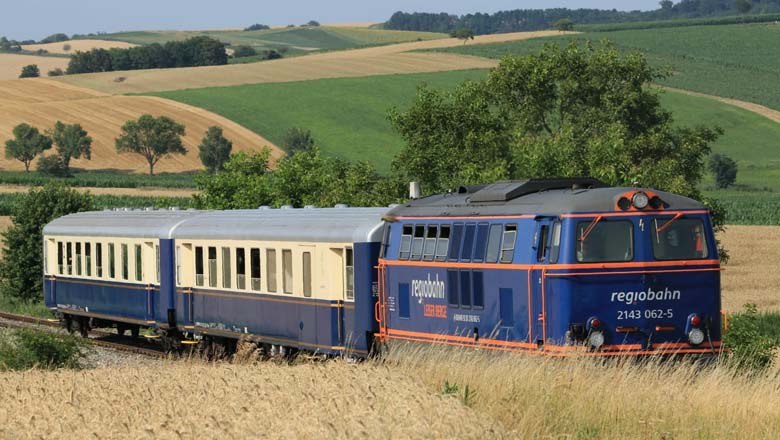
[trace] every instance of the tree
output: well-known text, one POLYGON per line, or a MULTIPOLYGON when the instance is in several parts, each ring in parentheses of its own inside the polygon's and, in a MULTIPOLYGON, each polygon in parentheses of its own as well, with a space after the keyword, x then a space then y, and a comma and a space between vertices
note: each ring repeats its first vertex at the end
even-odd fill
POLYGON ((199 147, 199 156, 201 161, 210 173, 215 173, 222 170, 225 162, 229 159, 232 148, 232 142, 224 137, 222 128, 214 126, 209 128, 199 147))
POLYGON ((745 14, 749 12, 752 8, 753 6, 751 1, 749 0, 736 0, 735 3, 736 8, 740 13, 745 14))
POLYGON ((48 36, 40 41, 39 44, 44 44, 60 42, 67 41, 70 39, 66 34, 62 33, 57 33, 48 36))
POLYGON ((29 168, 32 161, 41 153, 51 148, 52 144, 52 140, 47 135, 41 134, 37 128, 33 127, 25 123, 17 125, 13 130, 14 139, 6 141, 6 158, 19 160, 24 164, 26 172, 29 172, 29 168))
POLYGON ((289 155, 293 155, 301 151, 307 151, 314 147, 315 142, 313 138, 310 130, 306 130, 298 127, 291 127, 285 134, 283 141, 283 145, 286 151, 289 155))
POLYGON ((262 205, 271 205, 273 201, 267 176, 269 169, 270 150, 266 148, 254 155, 241 152, 232 155, 224 165, 224 170, 217 174, 202 174, 196 177, 196 185, 199 191, 193 196, 195 207, 201 209, 227 209, 256 208, 262 205))
POLYGON ((729 187, 735 183, 738 169, 737 164, 732 158, 722 154, 715 153, 710 158, 708 165, 709 170, 713 173, 716 182, 716 186, 721 189, 729 187))
POLYGON ((50 77, 63 76, 65 73, 60 67, 53 69, 48 72, 48 76, 50 77))
POLYGON ((244 31, 246 31, 267 30, 271 28, 267 25, 261 24, 254 24, 244 29, 244 31))
POLYGON ((320 26, 320 24, 318 21, 314 20, 311 20, 304 25, 304 26, 308 26, 315 27, 320 26))
POLYGON ((0 262, 0 291, 3 295, 25 301, 33 301, 40 300, 42 295, 42 232, 43 226, 56 218, 75 212, 95 210, 92 195, 84 194, 60 185, 50 184, 40 189, 33 189, 14 207, 12 217, 13 226, 3 233, 4 258, 0 262))
POLYGON ((154 175, 154 167, 159 160, 172 154, 186 154, 187 150, 184 146, 181 138, 185 133, 185 127, 166 116, 156 118, 146 113, 137 120, 128 121, 123 125, 121 134, 116 140, 116 148, 119 153, 129 152, 143 156, 149 164, 150 175, 154 175))
POLYGON ((465 46, 468 40, 474 40, 474 33, 471 29, 467 28, 459 28, 451 34, 451 36, 458 39, 463 40, 465 46))
POLYGON ((31 78, 38 77, 40 76, 40 72, 38 67, 35 63, 30 65, 24 66, 21 71, 19 78, 31 78))
POLYGON ((567 31, 572 31, 574 28, 574 23, 571 19, 565 18, 558 20, 553 24, 553 27, 557 30, 562 32, 567 31))
POLYGON ((91 159, 91 149, 92 139, 84 129, 78 124, 65 124, 57 120, 53 130, 48 133, 52 139, 55 146, 62 165, 64 167, 65 173, 69 173, 69 165, 71 159, 80 159, 82 156, 87 159, 91 159))
POLYGON ((51 155, 43 156, 38 160, 37 167, 38 172, 44 175, 55 177, 70 177, 71 175, 68 168, 64 166, 64 165, 59 155, 51 155))

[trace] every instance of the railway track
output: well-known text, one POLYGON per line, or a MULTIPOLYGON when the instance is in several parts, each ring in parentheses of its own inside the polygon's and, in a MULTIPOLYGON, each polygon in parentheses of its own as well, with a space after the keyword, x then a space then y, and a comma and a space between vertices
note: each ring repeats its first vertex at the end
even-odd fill
MULTIPOLYGON (((157 358, 165 358, 169 355, 160 348, 155 348, 144 340, 132 338, 100 330, 91 330, 87 339, 91 345, 117 351, 142 355, 157 358)), ((13 314, 5 312, 0 312, 0 327, 17 328, 24 328, 32 325, 53 328, 62 329, 62 325, 58 320, 33 317, 13 314)))

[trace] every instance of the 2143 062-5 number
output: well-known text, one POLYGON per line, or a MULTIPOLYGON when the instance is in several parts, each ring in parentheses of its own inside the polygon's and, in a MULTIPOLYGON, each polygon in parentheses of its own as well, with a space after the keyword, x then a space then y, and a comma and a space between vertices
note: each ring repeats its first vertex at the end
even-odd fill
POLYGON ((673 318, 673 309, 647 309, 643 310, 637 309, 631 310, 619 310, 617 320, 640 319, 644 318, 647 319, 668 319, 673 318))

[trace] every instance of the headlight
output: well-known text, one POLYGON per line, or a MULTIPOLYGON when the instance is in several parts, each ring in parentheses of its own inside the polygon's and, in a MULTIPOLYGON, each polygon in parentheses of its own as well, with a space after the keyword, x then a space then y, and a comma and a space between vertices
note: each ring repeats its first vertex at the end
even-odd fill
POLYGON ((638 209, 643 209, 648 206, 649 200, 645 193, 640 191, 640 192, 635 193, 632 198, 632 202, 634 206, 638 209))
POLYGON ((694 346, 697 345, 701 344, 704 340, 705 336, 702 330, 701 330, 697 328, 694 328, 689 331, 688 335, 689 343, 694 346))
POLYGON ((588 342, 590 346, 597 350, 599 348, 604 344, 604 336, 603 332, 599 331, 592 331, 588 339, 588 342))

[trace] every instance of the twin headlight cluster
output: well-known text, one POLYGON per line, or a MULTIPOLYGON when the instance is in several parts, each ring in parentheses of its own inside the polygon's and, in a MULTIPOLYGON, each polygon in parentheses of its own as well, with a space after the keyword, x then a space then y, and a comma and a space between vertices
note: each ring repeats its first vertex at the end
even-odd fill
MULTIPOLYGON (((587 323, 587 332, 586 343, 592 350, 597 351, 605 344, 605 336, 603 324, 599 318, 595 317, 591 317, 587 323)), ((691 346, 697 346, 703 343, 705 339, 705 334, 701 327, 703 322, 699 315, 694 313, 689 316, 686 323, 686 331, 688 342, 691 346)))
POLYGON ((657 195, 650 196, 646 193, 642 191, 638 191, 629 197, 625 195, 618 200, 617 204, 620 209, 624 211, 629 210, 632 206, 638 210, 642 210, 648 207, 648 206, 653 209, 659 209, 665 204, 657 195))

